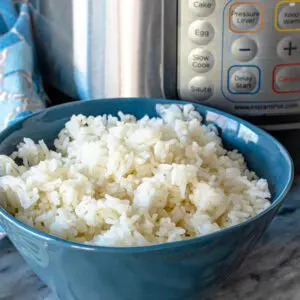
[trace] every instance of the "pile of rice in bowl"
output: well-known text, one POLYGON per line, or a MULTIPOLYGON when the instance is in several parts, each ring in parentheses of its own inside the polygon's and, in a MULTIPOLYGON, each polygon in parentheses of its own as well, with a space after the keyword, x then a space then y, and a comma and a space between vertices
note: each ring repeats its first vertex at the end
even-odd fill
POLYGON ((260 213, 270 205, 270 194, 266 180, 258 179, 256 175, 248 170, 243 156, 236 151, 228 151, 223 148, 221 139, 215 127, 203 125, 201 116, 192 105, 176 106, 158 106, 159 118, 150 118, 146 116, 138 120, 134 116, 118 113, 119 118, 108 115, 89 117, 81 115, 73 116, 61 131, 54 143, 55 151, 49 150, 43 141, 36 143, 27 137, 10 157, 2 155, 0 159, 0 205, 19 220, 40 230, 65 239, 94 245, 117 246, 133 246, 154 244, 182 240, 207 234, 242 222, 260 213), (19 166, 14 160, 23 162, 19 166))

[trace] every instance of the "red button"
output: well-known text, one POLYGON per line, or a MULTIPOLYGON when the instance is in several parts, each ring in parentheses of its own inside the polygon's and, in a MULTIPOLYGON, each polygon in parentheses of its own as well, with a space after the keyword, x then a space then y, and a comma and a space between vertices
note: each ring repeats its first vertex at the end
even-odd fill
POLYGON ((277 93, 281 94, 292 93, 300 93, 300 64, 298 63, 296 64, 284 64, 278 65, 274 68, 273 75, 273 90, 277 93))

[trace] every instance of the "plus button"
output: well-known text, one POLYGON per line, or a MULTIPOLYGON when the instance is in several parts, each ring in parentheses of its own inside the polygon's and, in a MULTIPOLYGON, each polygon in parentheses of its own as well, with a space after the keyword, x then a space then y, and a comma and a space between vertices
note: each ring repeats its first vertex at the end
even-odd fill
POLYGON ((292 56, 294 49, 295 51, 298 50, 298 47, 293 46, 292 42, 290 40, 289 45, 289 46, 284 48, 285 51, 288 51, 288 55, 291 56, 292 56))

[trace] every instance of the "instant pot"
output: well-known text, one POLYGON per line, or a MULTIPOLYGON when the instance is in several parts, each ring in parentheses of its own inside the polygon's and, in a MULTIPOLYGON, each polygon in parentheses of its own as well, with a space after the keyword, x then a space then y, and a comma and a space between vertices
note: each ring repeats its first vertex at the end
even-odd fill
POLYGON ((31 0, 34 13, 34 29, 41 68, 46 81, 59 90, 73 98, 90 99, 105 97, 149 97, 191 100, 210 106, 219 108, 240 116, 266 128, 279 130, 300 128, 300 1, 277 0, 244 1, 228 0, 60 0, 31 0))

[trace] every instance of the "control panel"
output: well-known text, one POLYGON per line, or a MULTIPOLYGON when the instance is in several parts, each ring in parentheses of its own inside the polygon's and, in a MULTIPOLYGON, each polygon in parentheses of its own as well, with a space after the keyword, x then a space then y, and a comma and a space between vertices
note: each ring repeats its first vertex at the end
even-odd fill
POLYGON ((300 112, 300 0, 285 0, 281 1, 273 0, 247 1, 225 0, 179 0, 178 33, 178 92, 181 99, 191 100, 218 107, 237 114, 258 116, 263 115, 295 114, 300 112))

